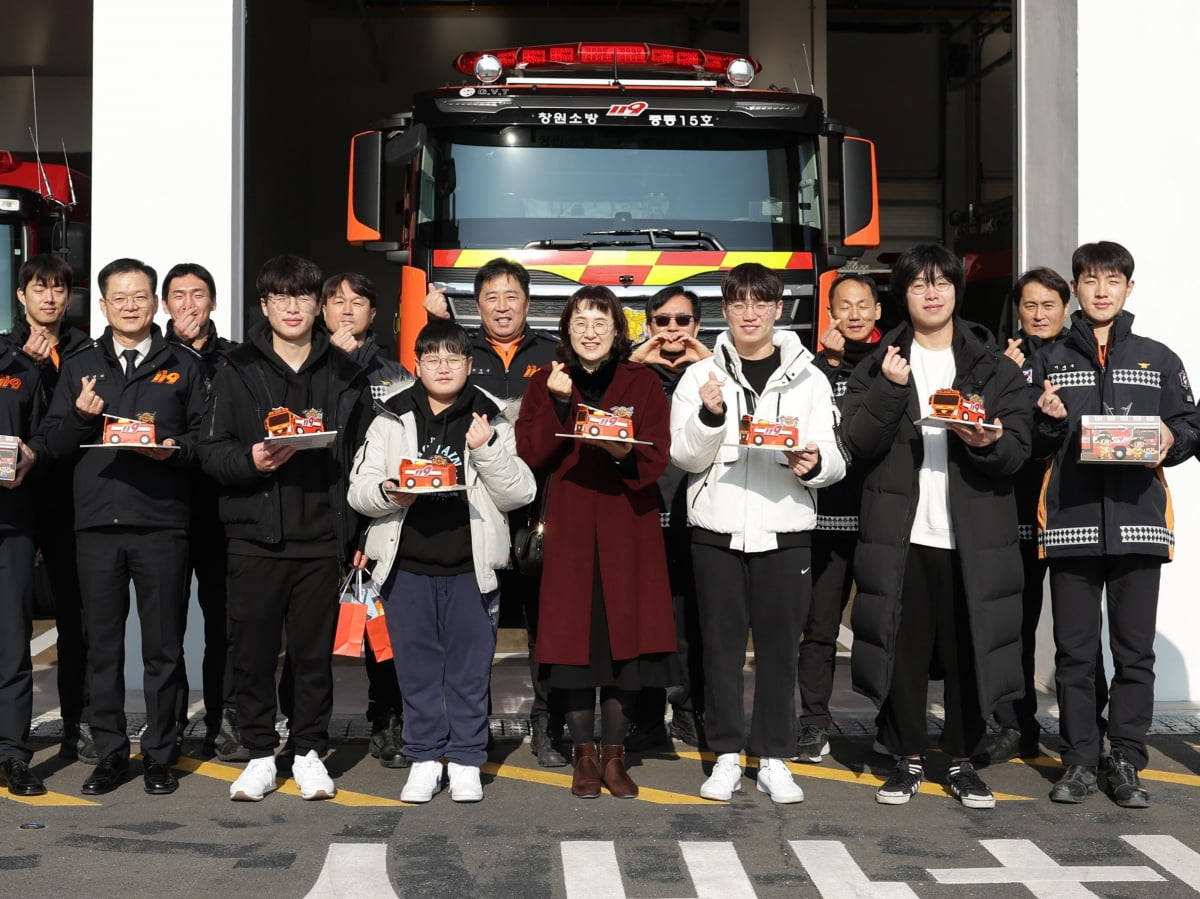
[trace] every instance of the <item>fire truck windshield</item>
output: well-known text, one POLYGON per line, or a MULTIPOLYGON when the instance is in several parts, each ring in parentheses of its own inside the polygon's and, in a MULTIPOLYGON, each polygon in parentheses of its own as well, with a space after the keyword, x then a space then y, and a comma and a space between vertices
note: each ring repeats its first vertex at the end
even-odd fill
POLYGON ((0 221, 0 329, 8 329, 12 324, 18 305, 16 298, 16 281, 19 265, 23 257, 23 251, 20 228, 0 221))
POLYGON ((509 126, 493 130, 456 128, 433 131, 423 153, 418 225, 423 241, 433 248, 510 248, 541 241, 579 240, 589 231, 654 228, 710 232, 726 250, 818 250, 821 226, 815 139, 808 136, 758 130, 622 127, 561 128, 509 126))

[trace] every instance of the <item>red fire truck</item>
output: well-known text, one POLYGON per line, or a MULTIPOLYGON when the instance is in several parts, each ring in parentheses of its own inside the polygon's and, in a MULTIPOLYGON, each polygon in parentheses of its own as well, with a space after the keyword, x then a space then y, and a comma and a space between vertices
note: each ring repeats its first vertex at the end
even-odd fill
POLYGON ((400 462, 397 481, 407 489, 452 487, 457 485, 457 469, 453 463, 433 461, 429 460, 404 458, 400 462))
POLYGON ((607 285, 633 310, 665 285, 682 284, 700 295, 707 327, 718 326, 722 271, 754 260, 778 271, 785 281, 786 316, 811 347, 820 296, 847 258, 880 241, 874 146, 826 117, 819 97, 750 85, 762 66, 745 55, 640 43, 588 42, 466 52, 453 62, 461 83, 416 94, 413 109, 377 123, 351 140, 346 239, 400 264, 399 321, 401 360, 411 364, 412 344, 425 319, 426 282, 442 282, 459 320, 477 321, 472 279, 481 265, 498 255, 519 261, 532 273, 530 325, 555 328, 565 298, 582 285, 607 285), (832 246, 825 217, 829 171, 823 171, 818 142, 828 136, 841 213, 840 246, 832 246))
POLYGON ((319 411, 311 409, 305 411, 303 415, 297 415, 285 407, 274 407, 264 419, 264 425, 268 436, 298 435, 325 432, 323 419, 319 411))
POLYGON ((578 436, 613 438, 624 440, 633 438, 633 424, 630 418, 580 403, 577 410, 573 433, 578 436))
POLYGON ((90 205, 90 182, 88 177, 64 165, 25 160, 10 152, 0 150, 0 330, 8 328, 19 306, 16 296, 18 270, 24 260, 38 253, 53 252, 62 255, 72 266, 75 276, 75 299, 66 316, 70 324, 87 329, 89 303, 87 299, 90 266, 88 260, 90 205))
POLYGON ((749 415, 743 415, 739 425, 739 443, 743 445, 794 448, 800 439, 795 417, 790 416, 778 422, 756 419, 749 415))

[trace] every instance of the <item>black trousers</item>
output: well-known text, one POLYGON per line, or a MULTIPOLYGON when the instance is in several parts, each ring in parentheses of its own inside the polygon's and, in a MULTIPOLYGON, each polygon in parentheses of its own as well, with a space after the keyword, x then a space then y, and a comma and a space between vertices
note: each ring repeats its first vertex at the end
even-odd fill
MULTIPOLYGON (((207 729, 214 730, 220 725, 222 709, 235 707, 231 659, 232 651, 232 632, 227 612, 227 575, 226 538, 219 519, 198 520, 194 515, 189 535, 189 551, 187 581, 190 585, 194 573, 197 586, 197 597, 203 619, 204 651, 202 663, 202 686, 205 711, 204 720, 207 729)), ((186 724, 189 687, 185 666, 180 666, 181 680, 178 720, 186 724)))
MULTIPOLYGON (((88 645, 76 557, 76 535, 71 520, 64 521, 62 507, 50 502, 38 505, 35 532, 36 545, 40 549, 54 596, 57 636, 57 685, 61 715, 64 722, 73 723, 90 720, 87 674, 88 645)), ((70 479, 70 470, 58 475, 70 479)))
POLYGON ((230 554, 228 558, 228 608, 233 630, 233 664, 238 726, 242 740, 252 758, 270 757, 280 742, 276 728, 276 673, 282 637, 286 633, 293 703, 289 721, 291 738, 299 755, 315 750, 322 755, 328 747, 328 729, 332 711, 332 647, 338 607, 337 591, 342 570, 336 558, 271 558, 230 554))
POLYGON ((1056 687, 1059 706, 1063 764, 1097 765, 1102 739, 1095 715, 1097 673, 1096 660, 1100 645, 1100 601, 1106 591, 1110 649, 1115 669, 1109 689, 1108 736, 1113 749, 1120 749, 1137 769, 1144 768, 1148 761, 1145 739, 1153 715, 1156 616, 1162 559, 1141 555, 1054 559, 1049 563, 1056 652, 1056 687))
POLYGON ((958 551, 911 544, 908 552, 901 595, 899 627, 896 636, 890 690, 880 710, 880 739, 894 753, 905 756, 923 753, 928 743, 927 704, 931 666, 937 661, 944 675, 945 722, 939 748, 955 757, 968 757, 976 752, 987 728, 979 702, 974 649, 958 551))
POLYGON ((797 670, 802 709, 799 720, 801 725, 809 725, 828 730, 831 725, 829 703, 834 684, 837 639, 844 611, 848 602, 853 581, 852 561, 857 535, 853 532, 814 531, 812 554, 812 604, 807 620, 802 623, 803 640, 799 648, 797 670))
POLYGON ((800 547, 750 554, 694 543, 692 553, 702 633, 705 675, 706 735, 710 749, 718 754, 745 751, 759 757, 790 758, 794 754, 796 735, 794 675, 800 622, 807 619, 811 597, 810 547, 800 547), (743 671, 749 632, 754 631, 755 683, 750 730, 747 740, 743 702, 743 671))
MULTIPOLYGON (((1044 599, 1044 584, 1048 566, 1046 560, 1039 559, 1036 541, 1023 540, 1020 544, 1025 584, 1022 597, 1021 656, 1025 694, 1020 700, 996 704, 994 718, 998 726, 1020 730, 1024 734, 1036 734, 1041 730, 1036 718, 1038 707, 1035 678, 1036 635, 1044 599)), ((1108 683, 1104 671, 1103 651, 1097 640, 1095 709, 1099 730, 1106 730, 1105 709, 1108 703, 1108 683)))
POLYGON ((12 758, 27 762, 33 757, 28 742, 32 710, 33 677, 30 650, 30 641, 32 632, 34 543, 31 534, 0 529, 0 614, 4 623, 0 630, 0 761, 12 758))
POLYGON ((187 537, 185 529, 121 528, 83 529, 76 534, 77 562, 89 641, 88 680, 92 704, 92 730, 98 756, 128 755, 130 746, 126 733, 124 664, 125 660, 125 628, 130 606, 129 585, 133 583, 141 632, 141 649, 147 725, 140 741, 143 756, 150 761, 167 764, 174 752, 177 733, 176 712, 187 596, 186 583, 187 537))

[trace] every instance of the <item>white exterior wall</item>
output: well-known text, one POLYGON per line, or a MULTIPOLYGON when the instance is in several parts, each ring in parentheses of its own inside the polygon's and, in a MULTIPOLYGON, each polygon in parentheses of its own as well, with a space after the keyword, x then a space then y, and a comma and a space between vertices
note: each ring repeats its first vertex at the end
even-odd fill
MULTIPOLYGON (((1127 245, 1136 260, 1135 287, 1126 308, 1135 315, 1137 332, 1166 342, 1182 357, 1193 378, 1200 374, 1200 350, 1195 337, 1200 319, 1189 267, 1194 251, 1193 213, 1200 205, 1200 184, 1194 176, 1195 147, 1200 143, 1200 125, 1182 101, 1196 82, 1194 56, 1200 36, 1200 7, 1189 0, 1145 0, 1133 14, 1124 0, 1087 0, 1047 4, 1042 0, 1021 0, 1018 4, 1019 105, 1017 269, 1049 263, 1069 278, 1070 251, 1080 243, 1108 239, 1127 245), (1076 58, 1075 79, 1069 66, 1064 72, 1056 55, 1076 58)), ((1200 704, 1200 663, 1200 631, 1195 625, 1196 582, 1200 582, 1200 466, 1191 461, 1166 471, 1174 500, 1176 545, 1175 561, 1163 567, 1157 623, 1156 701, 1200 704)), ((1047 602, 1038 644, 1038 679, 1053 685, 1053 650, 1047 602)))

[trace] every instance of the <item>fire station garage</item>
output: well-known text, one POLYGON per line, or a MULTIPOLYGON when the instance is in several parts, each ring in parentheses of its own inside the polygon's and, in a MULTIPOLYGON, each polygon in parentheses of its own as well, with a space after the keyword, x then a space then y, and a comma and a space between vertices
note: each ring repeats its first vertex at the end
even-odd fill
MULTIPOLYGON (((116 256, 136 255, 162 270, 183 259, 202 262, 216 274, 221 294, 215 318, 222 333, 237 338, 259 313, 251 293, 254 271, 268 256, 288 251, 313 258, 327 271, 362 270, 381 285, 380 337, 391 341, 399 281, 398 236, 347 242, 351 138, 358 133, 402 129, 417 92, 450 84, 477 101, 490 95, 472 71, 452 67, 460 53, 631 42, 755 58, 754 90, 770 87, 823 98, 820 114, 837 123, 813 142, 795 197, 766 190, 730 221, 785 215, 789 204, 820 239, 813 252, 885 280, 891 255, 917 242, 942 242, 966 258, 970 277, 964 312, 1003 335, 1007 292, 1014 274, 1040 264, 1068 273, 1071 248, 1084 241, 1113 239, 1130 247, 1138 263, 1132 307, 1141 333, 1167 340, 1200 372, 1200 357, 1178 337, 1200 321, 1189 287, 1168 286, 1185 259, 1200 188, 1189 176, 1198 127, 1177 101, 1195 81, 1191 58, 1200 39, 1200 7, 1187 0, 1145 0, 1133 16, 1124 0, 586 0, 572 3, 372 0, 0 0, 7 41, 0 69, 0 169, 65 160, 81 176, 72 251, 89 275, 116 256), (834 163, 845 134, 873 141, 878 188, 878 246, 841 245, 841 167, 834 163)), ((1200 702, 1200 669, 1184 660, 1200 657, 1200 635, 1190 621, 1192 586, 1200 576, 1200 505, 1187 501, 1200 490, 1195 464, 1170 471, 1181 553, 1164 571, 1157 649, 1158 701, 1200 702)), ((14 305, 12 280, 21 254, 64 238, 46 233, 29 245, 13 205, 0 205, 0 239, 12 249, 0 259, 0 328, 7 328, 14 305)), ((630 190, 644 209, 686 201, 647 170, 630 190)), ((717 139, 697 122, 672 121, 671 146, 717 139)), ((736 146, 727 163, 692 200, 739 182, 736 146)), ((605 143, 584 121, 572 146, 605 143)), ((394 197, 382 196, 380 220, 400 214, 394 197)), ((1038 661, 1046 683, 1053 659, 1038 661)), ((621 210, 604 214, 622 230, 621 210)))

